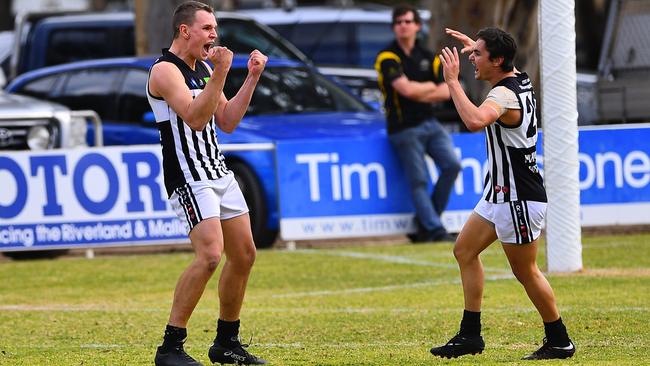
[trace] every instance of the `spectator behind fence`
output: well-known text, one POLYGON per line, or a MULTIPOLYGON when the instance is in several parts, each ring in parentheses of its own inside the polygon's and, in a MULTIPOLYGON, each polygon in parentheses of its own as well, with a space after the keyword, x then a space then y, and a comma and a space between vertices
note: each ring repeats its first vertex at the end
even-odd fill
POLYGON ((460 162, 455 152, 450 135, 434 116, 433 104, 449 100, 450 96, 448 88, 443 78, 439 57, 419 44, 417 34, 421 28, 421 19, 417 10, 409 5, 401 5, 393 9, 392 24, 395 40, 378 54, 375 64, 380 89, 383 93, 389 140, 397 155, 408 181, 412 200, 415 207, 418 232, 408 237, 415 242, 455 241, 448 233, 441 222, 441 216, 446 207, 456 178, 461 168, 460 162), (429 155, 434 161, 440 172, 432 193, 429 192, 430 177, 425 160, 425 154, 429 155))

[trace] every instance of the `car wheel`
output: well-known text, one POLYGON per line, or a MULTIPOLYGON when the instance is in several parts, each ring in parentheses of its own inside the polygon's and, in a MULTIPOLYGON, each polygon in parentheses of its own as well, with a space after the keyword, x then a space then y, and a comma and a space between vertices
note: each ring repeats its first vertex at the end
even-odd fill
POLYGON ((277 236, 277 230, 271 230, 266 227, 268 214, 263 192, 260 182, 253 171, 244 163, 237 161, 231 161, 226 164, 233 172, 243 194, 249 208, 249 212, 251 223, 251 228, 256 246, 258 248, 267 248, 272 246, 277 236))
POLYGON ((46 250, 24 251, 19 251, 3 252, 2 255, 9 258, 16 260, 21 260, 44 259, 53 259, 67 254, 70 251, 66 249, 61 249, 57 250, 46 250))

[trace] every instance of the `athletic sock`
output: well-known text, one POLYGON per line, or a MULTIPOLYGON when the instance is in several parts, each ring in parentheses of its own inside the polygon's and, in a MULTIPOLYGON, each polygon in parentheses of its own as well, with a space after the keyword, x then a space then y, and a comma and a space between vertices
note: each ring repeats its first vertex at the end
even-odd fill
POLYGON ((463 317, 460 326, 460 334, 464 336, 471 336, 469 337, 479 336, 481 332, 481 327, 480 318, 481 312, 476 312, 464 310, 463 317))
POLYGON ((232 321, 226 321, 219 319, 217 325, 217 332, 216 341, 222 346, 229 348, 233 347, 237 344, 238 340, 239 328, 240 324, 240 320, 232 321))
POLYGON ((546 338, 550 345, 557 346, 568 346, 570 341, 566 328, 562 321, 561 316, 558 320, 551 322, 544 322, 544 326, 546 338))
POLYGON ((173 326, 167 324, 164 334, 163 342, 161 346, 161 350, 168 351, 176 347, 180 344, 185 340, 187 336, 187 332, 186 328, 181 328, 173 326))

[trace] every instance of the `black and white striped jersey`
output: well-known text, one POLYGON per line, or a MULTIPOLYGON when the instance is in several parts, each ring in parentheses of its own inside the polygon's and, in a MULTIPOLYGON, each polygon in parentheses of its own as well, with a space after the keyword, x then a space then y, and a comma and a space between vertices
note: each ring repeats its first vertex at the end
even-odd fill
MULTIPOLYGON (((213 116, 210 121, 202 131, 193 131, 171 108, 164 99, 151 95, 147 82, 147 96, 155 117, 160 134, 160 141, 162 146, 164 181, 168 196, 178 187, 190 182, 217 179, 229 173, 222 154, 218 146, 215 120, 213 116)), ((171 62, 180 70, 194 99, 203 91, 211 72, 203 61, 196 61, 196 70, 192 70, 186 63, 168 50, 164 49, 161 57, 157 59, 154 65, 160 62, 171 62)))
POLYGON ((536 102, 532 85, 528 76, 524 72, 512 77, 505 78, 493 87, 503 86, 514 92, 517 97, 521 113, 520 123, 516 126, 509 126, 498 120, 494 123, 486 127, 486 140, 488 160, 488 170, 485 181, 483 198, 488 202, 497 203, 525 200, 548 202, 542 177, 539 172, 536 157, 537 127, 536 102))

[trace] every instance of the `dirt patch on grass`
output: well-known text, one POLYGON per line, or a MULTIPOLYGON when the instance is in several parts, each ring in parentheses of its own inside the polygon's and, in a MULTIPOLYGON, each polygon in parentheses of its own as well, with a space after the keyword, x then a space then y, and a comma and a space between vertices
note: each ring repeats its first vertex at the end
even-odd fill
POLYGON ((650 268, 599 268, 597 269, 584 269, 578 272, 554 273, 553 276, 573 276, 596 277, 644 277, 642 278, 650 277, 650 268))
POLYGON ((613 226, 591 227, 582 227, 582 235, 589 236, 620 235, 650 233, 650 225, 627 225, 623 226, 613 226))

